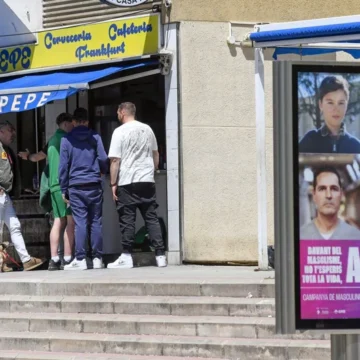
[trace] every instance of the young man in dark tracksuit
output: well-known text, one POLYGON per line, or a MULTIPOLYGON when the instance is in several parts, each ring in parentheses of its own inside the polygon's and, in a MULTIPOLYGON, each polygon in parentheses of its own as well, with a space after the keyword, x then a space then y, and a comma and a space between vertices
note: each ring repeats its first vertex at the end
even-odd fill
POLYGON ((93 268, 98 269, 103 268, 102 255, 102 247, 103 243, 102 234, 102 210, 103 196, 101 174, 105 174, 108 168, 108 161, 101 138, 97 133, 88 128, 88 117, 86 109, 78 108, 74 113, 74 129, 66 136, 62 139, 60 151, 60 158, 59 175, 60 185, 64 200, 71 206, 73 217, 75 224, 75 259, 68 265, 64 267, 64 270, 83 270, 87 269, 86 258, 86 250, 87 232, 89 226, 90 234, 93 258, 93 268))

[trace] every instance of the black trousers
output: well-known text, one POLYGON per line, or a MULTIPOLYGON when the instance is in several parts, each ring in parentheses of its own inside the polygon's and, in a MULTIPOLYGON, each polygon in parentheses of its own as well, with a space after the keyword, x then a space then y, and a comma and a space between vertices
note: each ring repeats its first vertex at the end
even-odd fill
POLYGON ((117 209, 119 216, 120 229, 122 236, 122 241, 123 253, 131 253, 135 239, 135 232, 136 212, 138 208, 145 222, 145 223, 152 245, 155 249, 156 256, 163 255, 165 254, 165 248, 160 225, 156 211, 158 206, 156 202, 156 192, 154 183, 144 182, 139 183, 135 183, 118 187, 117 192, 118 201, 117 204, 117 209))

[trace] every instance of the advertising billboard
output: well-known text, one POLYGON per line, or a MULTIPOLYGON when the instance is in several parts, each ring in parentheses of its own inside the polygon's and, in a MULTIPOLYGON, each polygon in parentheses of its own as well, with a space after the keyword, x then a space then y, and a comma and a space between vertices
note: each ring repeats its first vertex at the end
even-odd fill
POLYGON ((326 329, 359 328, 360 310, 360 70, 355 67, 307 65, 294 65, 292 69, 294 130, 294 175, 295 251, 296 325, 297 329, 326 329))

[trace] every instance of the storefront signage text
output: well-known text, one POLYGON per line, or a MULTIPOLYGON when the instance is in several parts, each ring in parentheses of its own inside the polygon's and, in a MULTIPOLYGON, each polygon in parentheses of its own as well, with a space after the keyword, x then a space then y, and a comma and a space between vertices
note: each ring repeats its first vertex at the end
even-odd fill
POLYGON ((82 33, 78 34, 73 34, 66 36, 59 36, 55 37, 54 38, 53 33, 49 32, 45 35, 45 39, 44 44, 47 49, 51 49, 53 45, 66 44, 75 42, 88 41, 92 40, 92 38, 91 33, 86 33, 84 30, 82 33))
POLYGON ((28 69, 30 65, 30 61, 32 52, 29 46, 25 46, 23 47, 17 47, 9 50, 7 49, 0 49, 0 72, 6 72, 15 70, 19 66, 24 69, 28 69))
POLYGON ((10 95, 4 96, 0 96, 0 114, 10 112, 16 112, 33 109, 42 106, 48 102, 50 97, 53 94, 50 92, 43 92, 38 93, 29 93, 10 95))
POLYGON ((109 36, 110 40, 115 41, 118 37, 122 37, 126 38, 128 36, 136 34, 146 33, 151 32, 153 31, 152 26, 151 24, 146 24, 145 21, 142 25, 138 26, 137 26, 132 22, 130 26, 126 23, 121 27, 120 27, 115 23, 110 25, 109 30, 109 36))
POLYGON ((159 41, 159 15, 148 15, 142 17, 105 22, 97 24, 73 27, 51 31, 44 31, 39 34, 38 44, 0 50, 0 74, 10 72, 24 70, 75 64, 81 62, 86 62, 97 61, 120 58, 140 56, 148 54, 154 54, 158 51, 159 41))
POLYGON ((106 2, 113 5, 123 7, 132 7, 140 5, 148 1, 146 0, 103 0, 106 2))

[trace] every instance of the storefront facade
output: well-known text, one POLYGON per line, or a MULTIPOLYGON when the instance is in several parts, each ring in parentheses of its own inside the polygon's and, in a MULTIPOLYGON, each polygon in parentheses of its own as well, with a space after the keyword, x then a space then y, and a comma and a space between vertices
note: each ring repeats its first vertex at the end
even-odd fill
MULTIPOLYGON (((183 1, 174 1, 171 10, 167 10, 166 21, 179 22, 179 42, 181 102, 181 175, 183 212, 182 217, 184 260, 191 262, 225 262, 256 263, 258 259, 258 236, 260 226, 258 222, 258 183, 255 100, 255 76, 254 49, 242 48, 239 44, 254 28, 255 24, 349 15, 359 13, 360 5, 353 1, 335 1, 325 7, 316 2, 298 1, 239 1, 232 0, 220 2, 215 0, 183 1), (232 45, 226 40, 232 35, 238 43, 232 45)), ((265 214, 267 222, 265 229, 269 246, 274 243, 273 138, 273 107, 272 50, 265 50, 265 109, 266 125, 265 132, 266 184, 267 210, 265 214)), ((356 61, 347 54, 339 53, 312 57, 290 56, 292 60, 307 61, 321 60, 328 61, 356 61)))
MULTIPOLYGON (((28 148, 32 153, 41 150, 56 129, 55 117, 62 112, 73 112, 77 106, 84 107, 89 111, 91 126, 99 132, 107 149, 110 143, 112 131, 118 126, 116 112, 118 104, 124 101, 131 101, 136 104, 140 118, 152 127, 158 140, 161 161, 160 169, 155 175, 158 197, 159 211, 167 241, 169 263, 178 264, 180 260, 178 159, 177 76, 177 63, 169 53, 159 52, 164 35, 160 21, 160 14, 150 10, 150 14, 123 17, 86 25, 81 25, 45 30, 38 33, 38 40, 36 44, 0 49, 3 61, 0 65, 0 119, 10 121, 17 130, 19 137, 13 148, 15 153, 28 148)), ((108 175, 104 183, 104 250, 106 254, 117 254, 121 252, 120 237, 116 210, 111 198, 108 175)), ((21 199, 32 197, 32 203, 36 204, 36 188, 43 164, 33 164, 19 160, 23 186, 19 190, 21 199)), ((166 37, 169 47, 176 49, 176 27, 167 27, 166 37)), ((148 245, 139 240, 138 252, 149 252, 148 245)), ((31 216, 38 219, 41 215, 28 213, 23 222, 30 221, 31 216)), ((136 229, 141 235, 143 224, 139 218, 136 229)), ((28 226, 23 224, 25 239, 28 226)))
MULTIPOLYGON (((56 71, 91 67, 107 62, 107 43, 116 43, 118 53, 112 57, 116 60, 139 61, 138 57, 151 54, 159 57, 159 48, 172 53, 171 71, 164 76, 166 136, 167 219, 170 262, 229 263, 256 263, 258 259, 258 239, 259 229, 258 218, 257 157, 255 109, 254 51, 226 41, 232 35, 238 43, 260 22, 275 22, 345 15, 356 12, 359 5, 352 1, 339 4, 335 2, 325 8, 316 3, 301 1, 292 7, 284 2, 239 3, 232 0, 220 4, 216 1, 172 1, 171 5, 166 1, 148 1, 136 7, 119 7, 95 0, 90 0, 85 8, 80 0, 73 1, 71 8, 66 0, 54 2, 43 0, 43 19, 44 29, 62 26, 59 30, 46 30, 38 35, 41 51, 30 60, 31 68, 22 69, 22 63, 27 64, 26 58, 19 61, 15 67, 18 77, 33 71, 39 73, 52 68, 56 71), (110 32, 108 20, 137 17, 141 19, 150 16, 160 16, 157 44, 147 42, 142 46, 136 45, 140 34, 134 34, 126 38, 126 51, 122 54, 121 39, 114 27, 110 32), (86 40, 87 33, 74 31, 79 23, 92 23, 85 27, 103 26, 104 32, 101 41, 94 38, 86 40), (54 44, 59 36, 71 36, 74 32, 79 36, 78 42, 54 44), (78 47, 85 44, 89 47, 76 53, 78 47), (104 52, 104 57, 96 55, 96 49, 104 52), (53 63, 43 64, 44 59, 53 63), (96 24, 104 20, 106 25, 96 24)), ((266 169, 266 191, 267 201, 266 222, 266 235, 268 244, 274 243, 273 159, 272 62, 265 61, 266 169)), ((48 103, 39 110, 38 123, 47 122, 46 126, 38 131, 44 135, 38 140, 40 149, 55 129, 53 120, 57 113, 67 110, 72 111, 77 106, 86 106, 95 118, 101 112, 105 118, 110 110, 97 102, 89 107, 89 103, 93 103, 92 94, 97 89, 84 89, 67 98, 48 103)), ((322 60, 350 60, 349 56, 340 53, 321 56, 322 60)), ((272 58, 272 51, 265 51, 265 60, 272 58)), ((293 59, 302 61, 307 58, 292 54, 293 59)), ((145 92, 152 92, 154 88, 152 84, 145 92)), ((18 116, 32 117, 26 112, 18 116)), ((0 116, 12 117, 14 113, 0 116)))

